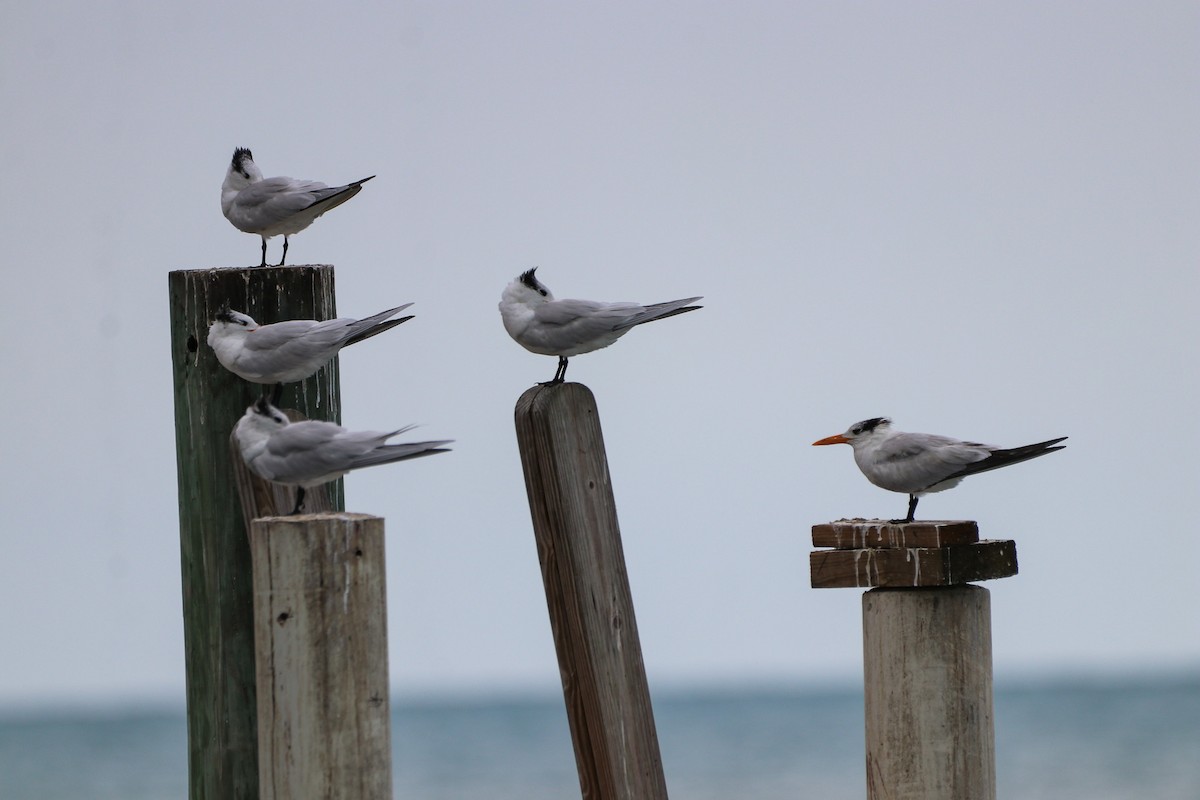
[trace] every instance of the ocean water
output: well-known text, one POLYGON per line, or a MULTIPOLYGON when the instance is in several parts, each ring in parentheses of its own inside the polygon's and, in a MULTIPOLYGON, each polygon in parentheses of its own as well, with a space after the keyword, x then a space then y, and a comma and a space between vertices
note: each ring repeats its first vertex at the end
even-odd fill
MULTIPOLYGON (((998 796, 1031 800, 1200 800, 1200 677, 1167 680, 1062 682, 996 688, 996 717, 998 796)), ((654 705, 669 793, 678 800, 792 799, 861 800, 865 797, 861 691, 796 690, 655 692, 654 705)), ((395 797, 419 800, 541 800, 580 797, 565 714, 560 697, 394 702, 392 735, 395 797)), ((0 800, 181 800, 186 797, 186 733, 183 712, 37 712, 0 712, 0 800)))

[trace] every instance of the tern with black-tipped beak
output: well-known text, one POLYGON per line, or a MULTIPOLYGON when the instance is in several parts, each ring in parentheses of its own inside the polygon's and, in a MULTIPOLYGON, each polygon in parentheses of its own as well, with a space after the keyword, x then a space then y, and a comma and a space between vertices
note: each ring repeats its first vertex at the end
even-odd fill
POLYGON ((637 325, 695 310, 702 307, 691 304, 702 298, 698 296, 668 302, 646 305, 630 302, 602 302, 572 299, 556 300, 550 290, 535 277, 536 267, 525 272, 509 283, 502 294, 499 307, 505 329, 516 342, 533 353, 559 357, 558 367, 553 379, 548 384, 563 383, 569 357, 590 352, 609 346, 637 325))
POLYGON ((305 490, 334 480, 356 469, 446 452, 445 446, 454 440, 445 440, 387 444, 387 439, 412 429, 411 425, 389 432, 351 431, 331 422, 312 420, 292 422, 263 397, 250 407, 235 426, 234 435, 241 457, 252 472, 267 481, 298 488, 293 515, 302 511, 305 490))
POLYGON ((264 178, 249 149, 236 148, 222 186, 221 203, 224 216, 239 230, 262 237, 262 267, 266 266, 267 239, 280 235, 284 236, 283 253, 278 266, 283 266, 288 248, 288 237, 305 229, 318 217, 352 198, 372 176, 342 186, 332 187, 320 182, 283 177, 264 178))
POLYGON ((1009 449, 932 434, 910 433, 893 430, 890 418, 878 417, 855 423, 847 431, 813 442, 814 446, 844 443, 851 445, 857 465, 870 482, 885 489, 910 495, 906 519, 890 521, 896 524, 913 523, 918 499, 923 495, 942 491, 955 487, 965 477, 1018 463, 1062 449, 1066 446, 1057 444, 1069 437, 1061 437, 1038 443, 1009 449))
POLYGON ((207 339, 218 360, 227 370, 252 383, 277 385, 271 401, 278 404, 282 384, 302 381, 330 362, 344 347, 363 341, 412 319, 412 315, 391 319, 413 304, 408 303, 363 319, 339 318, 324 321, 308 320, 290 320, 261 326, 249 315, 223 307, 211 323, 207 339))

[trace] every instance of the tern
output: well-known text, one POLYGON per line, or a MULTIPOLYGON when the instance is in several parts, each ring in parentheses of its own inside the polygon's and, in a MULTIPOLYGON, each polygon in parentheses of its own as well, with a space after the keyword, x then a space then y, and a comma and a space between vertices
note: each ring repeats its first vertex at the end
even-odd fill
POLYGON ((260 326, 252 317, 225 307, 219 311, 210 326, 207 341, 224 367, 245 380, 260 384, 275 384, 272 402, 278 404, 283 384, 304 380, 333 359, 342 348, 384 332, 413 318, 409 315, 396 319, 390 319, 413 304, 408 303, 363 319, 339 318, 324 321, 308 320, 293 320, 260 326))
POLYGON ((908 514, 904 520, 890 520, 895 524, 913 523, 918 499, 923 495, 953 488, 965 477, 1018 463, 1062 449, 1066 446, 1057 444, 1069 437, 1061 437, 1039 443, 1008 449, 931 434, 901 432, 893 429, 891 420, 883 416, 855 423, 847 431, 813 442, 814 446, 844 443, 852 446, 857 465, 870 482, 884 489, 909 495, 908 514))
POLYGON ((305 490, 337 479, 352 470, 445 452, 448 440, 386 444, 387 439, 412 429, 410 425, 387 433, 371 431, 353 432, 331 422, 312 420, 293 422, 264 398, 259 398, 235 425, 234 434, 241 456, 250 470, 263 479, 278 484, 297 487, 296 502, 291 514, 301 513, 305 490))
POLYGON ((330 187, 320 182, 282 177, 264 178, 249 149, 236 148, 222 186, 221 204, 224 215, 235 227, 243 232, 260 235, 262 239, 262 267, 266 266, 267 239, 282 234, 284 238, 283 253, 278 266, 283 266, 288 248, 288 237, 305 229, 319 216, 349 200, 361 190, 364 183, 372 179, 374 175, 342 186, 330 187))
POLYGON ((536 267, 523 273, 504 289, 499 306, 504 326, 511 337, 526 349, 537 354, 558 356, 558 367, 553 379, 547 384, 558 384, 564 381, 569 356, 579 355, 609 346, 637 325, 695 310, 702 307, 690 304, 702 298, 696 297, 649 305, 627 302, 610 303, 571 299, 557 300, 546 286, 536 278, 536 267))

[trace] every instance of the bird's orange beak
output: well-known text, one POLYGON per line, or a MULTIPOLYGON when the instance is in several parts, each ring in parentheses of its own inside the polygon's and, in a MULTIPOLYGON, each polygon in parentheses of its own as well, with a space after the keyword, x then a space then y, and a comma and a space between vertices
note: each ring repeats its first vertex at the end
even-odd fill
POLYGON ((829 445, 843 443, 849 443, 849 440, 842 434, 835 435, 824 438, 813 443, 813 446, 829 445))

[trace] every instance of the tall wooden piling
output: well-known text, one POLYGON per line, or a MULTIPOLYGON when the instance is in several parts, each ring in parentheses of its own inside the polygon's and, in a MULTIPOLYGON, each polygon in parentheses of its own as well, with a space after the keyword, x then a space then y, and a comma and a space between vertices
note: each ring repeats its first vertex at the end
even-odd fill
POLYGON ((995 780, 990 593, 983 587, 963 585, 943 588, 901 589, 873 589, 863 594, 865 717, 868 798, 895 800, 995 800, 995 780))
POLYGON ((575 383, 532 387, 519 398, 515 413, 518 441, 583 797, 604 800, 656 800, 667 797, 665 782, 595 398, 585 386, 575 383))
MULTIPOLYGON (((232 427, 262 390, 223 369, 206 343, 210 322, 225 303, 263 323, 295 318, 325 319, 335 316, 333 267, 323 265, 274 268, 189 270, 169 273, 171 343, 174 383, 189 752, 189 796, 194 799, 258 797, 258 773, 253 612, 249 542, 230 466, 228 442, 232 427)), ((287 386, 282 402, 311 418, 341 421, 336 362, 299 386, 287 386)), ((341 489, 334 492, 336 508, 341 508, 341 489)))
POLYGON ((293 800, 297 798, 338 798, 342 800, 389 800, 392 796, 383 518, 359 514, 335 513, 256 519, 250 532, 253 559, 260 789, 262 800, 293 800))
POLYGON ((1016 547, 1011 540, 979 541, 977 524, 971 521, 892 523, 880 520, 846 520, 812 527, 813 545, 824 548, 810 553, 811 585, 815 588, 853 587, 870 589, 862 596, 863 614, 866 774, 869 800, 995 800, 995 779, 990 592, 967 582, 1006 577, 1017 574, 1016 547))

